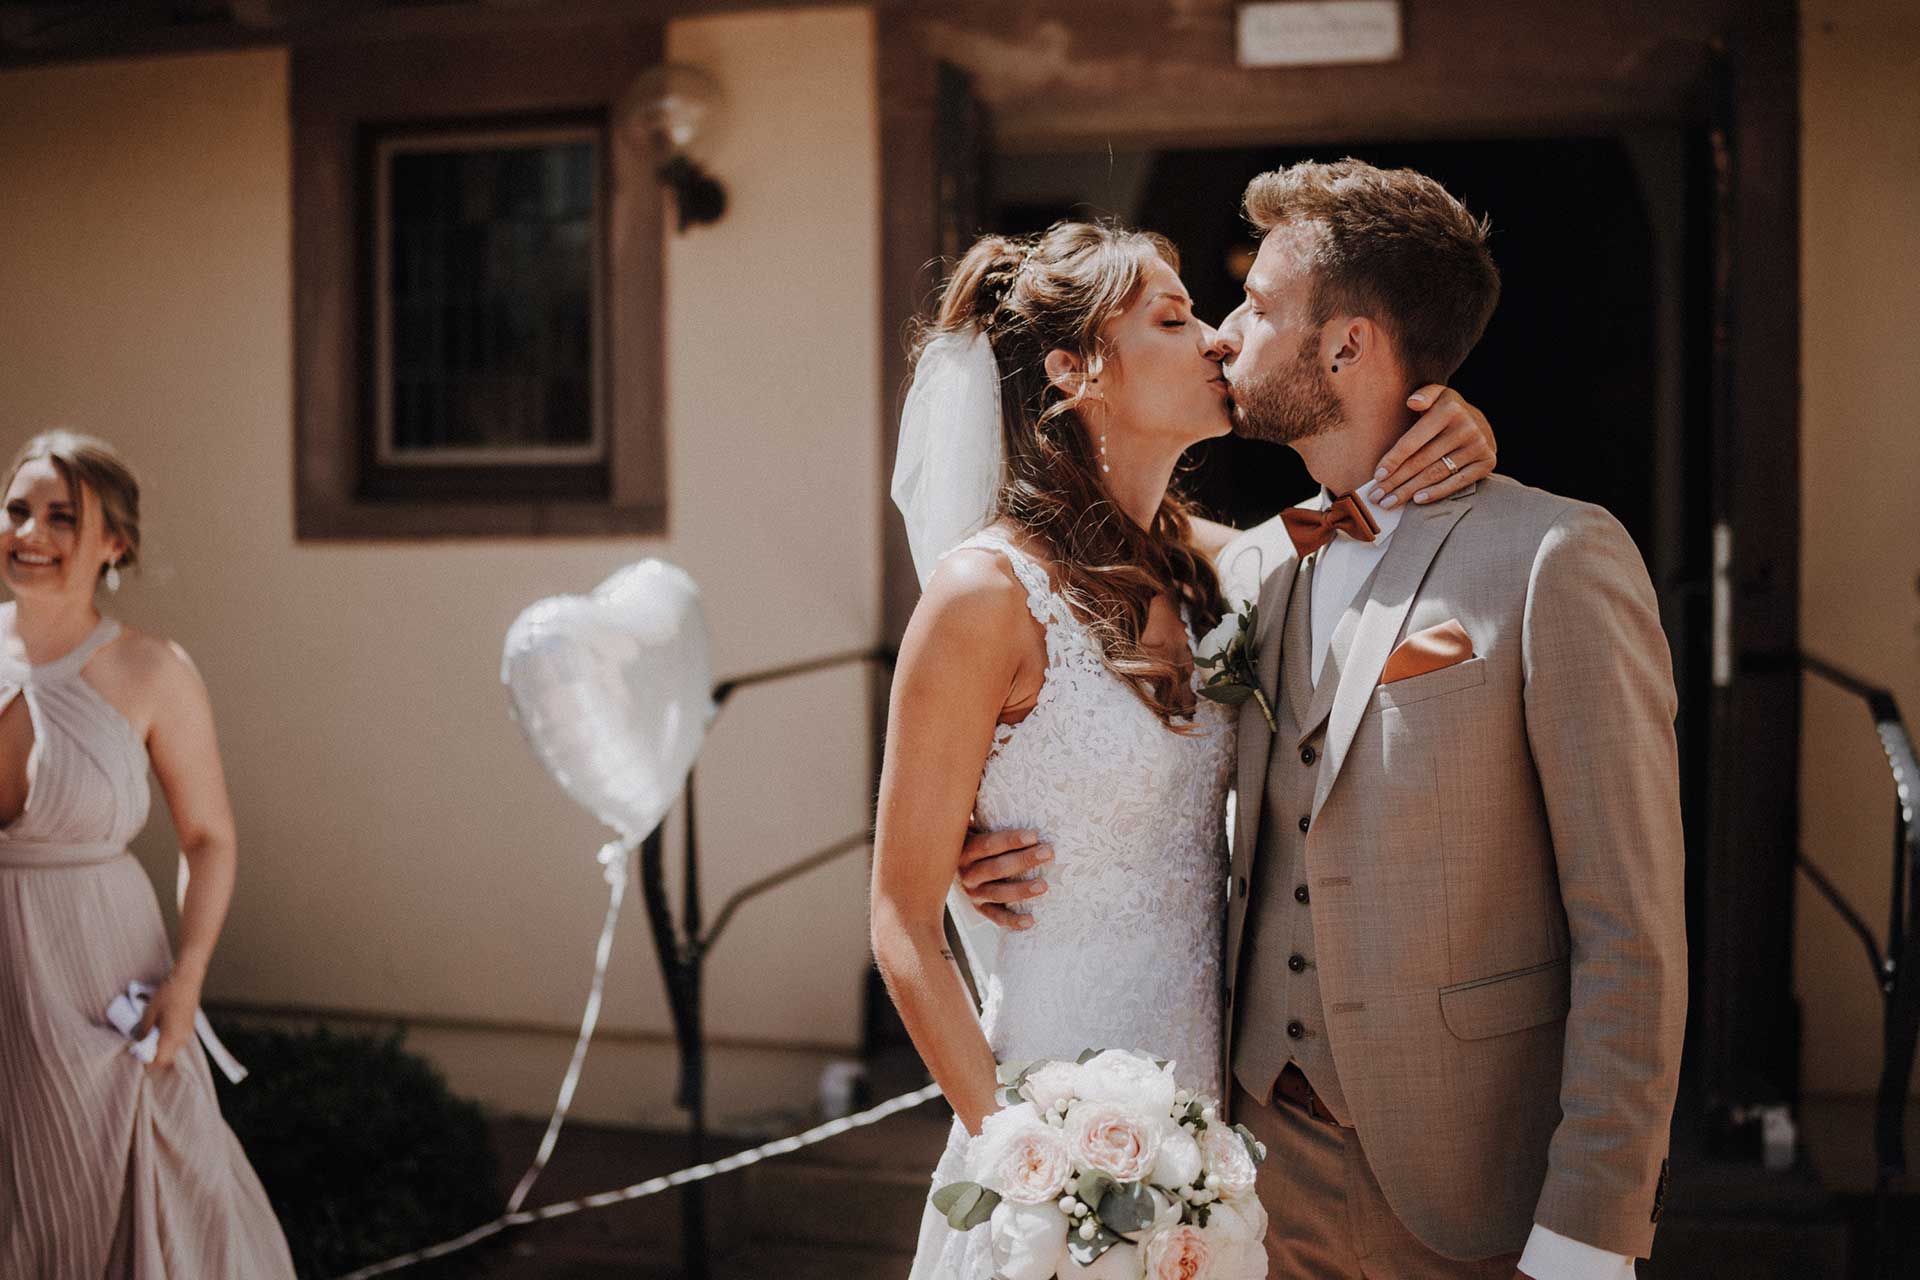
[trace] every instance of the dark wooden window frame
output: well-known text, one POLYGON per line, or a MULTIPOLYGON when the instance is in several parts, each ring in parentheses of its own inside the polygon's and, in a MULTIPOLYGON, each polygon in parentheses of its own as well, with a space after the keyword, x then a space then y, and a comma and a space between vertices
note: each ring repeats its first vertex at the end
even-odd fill
POLYGON ((612 121, 620 98, 636 75, 661 61, 664 37, 658 23, 616 24, 299 45, 292 56, 296 536, 302 540, 492 537, 659 535, 667 528, 662 376, 661 203, 654 156, 643 141, 608 127, 603 148, 603 397, 608 460, 592 466, 516 468, 488 495, 480 468, 448 469, 435 479, 450 487, 441 494, 419 483, 401 491, 383 482, 371 456, 372 269, 362 246, 370 205, 366 140, 397 125, 501 126, 566 116, 612 121))

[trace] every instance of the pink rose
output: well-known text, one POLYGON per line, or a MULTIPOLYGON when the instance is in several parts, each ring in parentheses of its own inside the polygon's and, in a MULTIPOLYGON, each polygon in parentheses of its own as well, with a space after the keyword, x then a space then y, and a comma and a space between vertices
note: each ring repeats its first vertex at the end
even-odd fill
POLYGON ((1145 1246, 1143 1258, 1147 1280, 1204 1280, 1212 1273, 1212 1251, 1201 1231, 1192 1225, 1179 1225, 1157 1233, 1145 1246))
POLYGON ((1038 1204, 1054 1201, 1060 1197, 1066 1181, 1073 1171, 1066 1142, 1059 1131, 1044 1123, 1022 1127, 1006 1137, 996 1152, 986 1183, 1007 1200, 1025 1204, 1038 1204))
POLYGON ((1158 1158, 1159 1131, 1156 1123, 1116 1103, 1083 1101, 1075 1105, 1066 1116, 1065 1134, 1069 1153, 1075 1164, 1102 1172, 1123 1183, 1146 1179, 1158 1158))

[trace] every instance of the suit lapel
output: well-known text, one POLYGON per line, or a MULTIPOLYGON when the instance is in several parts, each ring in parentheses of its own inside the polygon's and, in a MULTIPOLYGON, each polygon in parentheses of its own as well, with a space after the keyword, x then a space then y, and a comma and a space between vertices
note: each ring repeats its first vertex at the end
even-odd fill
MULTIPOLYGON (((1235 848, 1251 852, 1258 827, 1258 818, 1273 735, 1255 699, 1241 703, 1238 730, 1238 759, 1235 848)), ((1256 674, 1270 705, 1277 706, 1282 633, 1297 573, 1298 557, 1289 550, 1262 582, 1258 605, 1260 632, 1257 637, 1256 674)))
POLYGON ((1337 687, 1332 706, 1325 751, 1311 812, 1316 818, 1339 774, 1387 660, 1430 564, 1455 524, 1472 507, 1473 488, 1443 502, 1409 511, 1393 534, 1391 543, 1367 592, 1351 646, 1338 664, 1337 687))

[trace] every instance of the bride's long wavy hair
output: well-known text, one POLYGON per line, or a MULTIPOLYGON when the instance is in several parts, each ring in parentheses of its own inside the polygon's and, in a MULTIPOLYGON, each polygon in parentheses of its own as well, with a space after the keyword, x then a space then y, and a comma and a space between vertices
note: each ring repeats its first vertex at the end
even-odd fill
POLYGON ((1009 522, 1049 551, 1062 592, 1097 640, 1105 665, 1170 727, 1191 710, 1183 696, 1189 673, 1141 644, 1152 599, 1165 593, 1186 606, 1197 634, 1211 629, 1225 611, 1218 580, 1210 561, 1190 548, 1190 503, 1170 486, 1147 529, 1130 519, 1103 485, 1097 448, 1080 410, 1088 392, 1066 393, 1052 383, 1043 367, 1049 351, 1073 353, 1091 378, 1115 360, 1102 331, 1136 300, 1151 264, 1159 258, 1178 270, 1178 252, 1163 236, 1101 224, 1062 222, 1031 238, 983 237, 958 261, 921 341, 976 325, 988 334, 999 371, 1006 462, 994 517, 1009 522))

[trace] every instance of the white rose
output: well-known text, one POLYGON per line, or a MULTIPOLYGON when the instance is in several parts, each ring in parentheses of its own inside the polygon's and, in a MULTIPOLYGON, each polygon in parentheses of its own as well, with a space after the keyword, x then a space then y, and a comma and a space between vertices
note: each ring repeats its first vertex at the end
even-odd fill
POLYGON ((1080 1066, 1071 1062, 1049 1062, 1028 1075, 1020 1087, 1020 1094, 1042 1112, 1050 1110, 1057 1102, 1071 1101, 1077 1094, 1080 1066))
POLYGON ((1069 1223, 1065 1215, 1052 1205, 1018 1203, 1008 1199, 995 1208, 989 1221, 991 1248, 996 1275, 1007 1280, 1051 1280, 1060 1269, 1066 1254, 1069 1223))
POLYGON ((1078 1085, 1079 1097, 1087 1100, 1116 1102, 1135 1108, 1157 1119, 1170 1113, 1178 1086, 1170 1069, 1163 1069, 1147 1058, 1124 1050, 1107 1050, 1081 1065, 1078 1085))
POLYGON ((1046 1124, 1040 1112, 1029 1103, 1023 1102, 989 1114, 982 1120, 982 1132, 968 1141, 965 1154, 966 1179, 986 1185, 992 1171, 998 1164, 1001 1150, 1010 1138, 1024 1129, 1046 1124))
POLYGON ((1205 1280, 1214 1274, 1212 1249, 1201 1230, 1191 1225, 1176 1225, 1154 1235, 1144 1247, 1143 1260, 1146 1280, 1205 1280))
POLYGON ((1203 1233, 1214 1252, 1216 1280, 1264 1280, 1268 1273, 1268 1260, 1264 1243, 1269 1218, 1256 1196, 1246 1196, 1237 1200, 1218 1202, 1212 1207, 1203 1233))
POLYGON ((1169 1118, 1161 1127, 1159 1156, 1148 1179, 1156 1185, 1176 1190, 1187 1187, 1197 1180, 1204 1170, 1201 1148, 1188 1131, 1169 1118))
POLYGON ((985 1184, 1009 1201, 1033 1204, 1051 1202, 1058 1199, 1073 1169, 1065 1140, 1060 1131, 1043 1122, 1024 1126, 1008 1134, 995 1145, 993 1165, 987 1171, 985 1184))
POLYGON ((1219 1178, 1216 1188, 1223 1198, 1236 1198, 1248 1194, 1255 1187, 1256 1167, 1239 1133, 1218 1124, 1209 1126, 1198 1140, 1209 1178, 1219 1178))
POLYGON ((1147 1177, 1158 1158, 1159 1134, 1157 1125, 1130 1108, 1111 1102, 1081 1101, 1068 1113, 1065 1132, 1069 1154, 1077 1166, 1098 1170, 1121 1182, 1134 1182, 1147 1177))
POLYGON ((1063 1258, 1058 1274, 1060 1280, 1144 1280, 1143 1264, 1139 1248, 1131 1243, 1119 1242, 1112 1246, 1089 1266, 1083 1267, 1074 1260, 1070 1252, 1063 1258))

